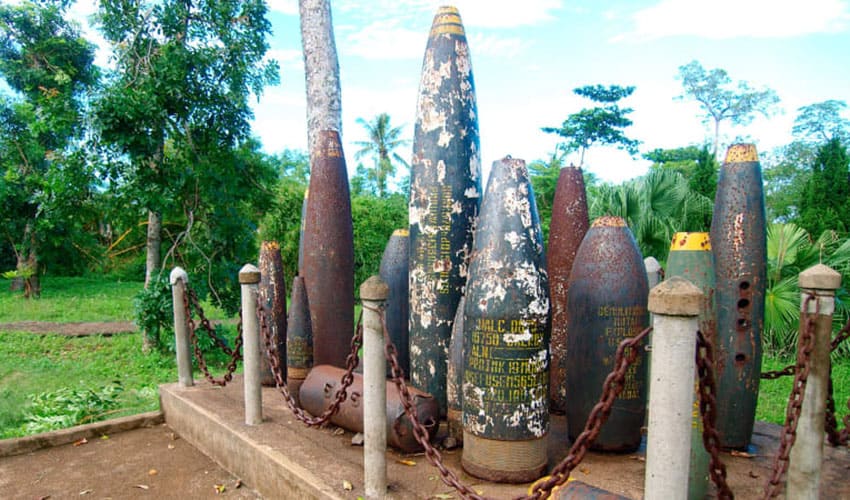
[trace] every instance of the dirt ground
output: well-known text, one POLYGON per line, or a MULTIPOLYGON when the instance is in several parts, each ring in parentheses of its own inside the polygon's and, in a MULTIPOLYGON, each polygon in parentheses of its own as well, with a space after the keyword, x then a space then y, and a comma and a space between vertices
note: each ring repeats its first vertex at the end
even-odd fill
POLYGON ((0 499, 68 499, 72 498, 113 499, 134 499, 138 498, 179 499, 226 498, 256 499, 261 497, 196 449, 179 437, 166 424, 109 435, 107 439, 90 438, 85 444, 72 444, 40 450, 29 454, 0 458, 0 499))

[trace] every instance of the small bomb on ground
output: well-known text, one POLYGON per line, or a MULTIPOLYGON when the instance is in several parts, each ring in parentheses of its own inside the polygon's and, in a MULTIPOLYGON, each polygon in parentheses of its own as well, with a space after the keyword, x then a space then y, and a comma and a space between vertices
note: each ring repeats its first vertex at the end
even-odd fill
POLYGON ((547 464, 547 437, 549 429, 548 356, 550 303, 543 242, 535 200, 524 161, 507 157, 493 164, 479 218, 465 299, 462 405, 464 427, 462 465, 467 472, 477 477, 500 482, 528 482, 541 476, 547 464))
POLYGON ((442 414, 446 412, 446 383, 448 348, 452 323, 466 282, 468 259, 472 247, 473 229, 479 206, 480 181, 479 139, 475 91, 468 45, 458 9, 451 7, 440 7, 434 18, 423 61, 414 131, 409 208, 410 240, 409 272, 410 294, 409 346, 410 350, 410 376, 412 385, 433 395, 438 400, 442 414))

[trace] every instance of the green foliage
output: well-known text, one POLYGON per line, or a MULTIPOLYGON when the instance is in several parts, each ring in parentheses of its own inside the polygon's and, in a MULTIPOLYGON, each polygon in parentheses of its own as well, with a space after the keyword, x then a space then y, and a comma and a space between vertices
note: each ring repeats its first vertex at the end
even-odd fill
POLYGON ((793 222, 799 220, 799 204, 802 199, 811 174, 809 166, 813 163, 817 148, 800 140, 796 140, 791 143, 774 151, 772 155, 767 155, 762 162, 764 180, 766 209, 768 220, 775 222, 793 222))
POLYGON ((753 90, 746 81, 739 81, 735 86, 725 70, 719 68, 707 70, 696 60, 680 67, 678 77, 682 82, 684 92, 678 99, 688 98, 695 100, 704 112, 704 122, 713 124, 714 134, 712 154, 716 157, 719 145, 721 122, 728 121, 735 125, 749 125, 757 113, 768 117, 780 99, 772 89, 753 90))
POLYGON ((835 139, 839 139, 846 144, 850 141, 850 120, 841 116, 843 111, 847 109, 847 105, 844 101, 836 100, 828 100, 822 102, 800 107, 791 132, 801 140, 822 143, 835 139))
POLYGON ((409 164, 401 156, 394 152, 395 149, 408 145, 410 141, 400 138, 402 133, 402 127, 391 127, 390 122, 390 116, 386 113, 381 113, 368 122, 362 118, 357 118, 357 123, 364 127, 369 138, 367 141, 358 141, 354 143, 362 148, 355 153, 355 159, 359 160, 367 155, 373 158, 374 166, 370 169, 361 172, 359 163, 357 173, 358 177, 366 175, 357 181, 364 185, 358 185, 358 189, 352 191, 359 193, 369 191, 383 198, 388 192, 388 180, 396 174, 396 162, 409 169, 409 164))
MULTIPOLYGON (((850 316, 850 295, 847 291, 846 284, 850 278, 850 239, 840 237, 833 231, 824 231, 817 240, 813 240, 808 232, 792 223, 770 223, 767 229, 767 275, 768 279, 765 296, 765 316, 763 336, 763 343, 765 350, 776 355, 791 355, 795 352, 799 325, 800 295, 798 284, 799 273, 820 262, 831 267, 842 274, 842 287, 836 293, 836 309, 834 317, 834 329, 841 328, 850 316)), ((844 353, 850 352, 850 345, 844 345, 840 351, 844 353)))
POLYGON ((25 412, 24 417, 23 433, 27 435, 51 431, 89 423, 105 419, 119 404, 119 398, 124 389, 120 380, 115 380, 110 384, 96 389, 79 389, 61 388, 53 392, 42 392, 31 396, 29 406, 25 412))
POLYGON ((408 228, 408 201, 404 195, 395 193, 383 198, 367 195, 353 196, 352 201, 352 209, 355 251, 355 288, 359 289, 359 285, 365 281, 370 275, 378 274, 381 260, 386 244, 395 229, 408 228))
POLYGON ((833 138, 820 147, 812 165, 811 173, 798 204, 800 208, 799 222, 809 233, 818 234, 827 230, 835 230, 845 236, 850 230, 850 157, 846 148, 838 138, 833 138))
POLYGON ((656 169, 643 176, 617 185, 603 184, 592 190, 588 190, 589 213, 591 220, 603 215, 616 215, 624 218, 635 237, 644 257, 653 256, 662 261, 667 254, 673 234, 682 231, 707 231, 713 208, 713 201, 698 192, 693 191, 684 177, 674 170, 656 169))
POLYGON ((534 194, 545 242, 548 244, 554 197, 561 168, 565 166, 563 162, 565 155, 563 152, 555 152, 547 162, 539 160, 530 163, 528 167, 530 180, 534 194))
POLYGON ((633 124, 627 116, 634 110, 630 108, 620 108, 618 102, 630 96, 635 90, 634 86, 623 87, 616 85, 607 86, 596 85, 576 88, 573 92, 603 106, 583 109, 577 113, 570 114, 560 127, 545 127, 541 129, 545 132, 557 134, 565 140, 558 147, 565 153, 579 152, 579 167, 583 167, 586 150, 597 144, 615 146, 628 152, 633 155, 637 153, 639 141, 628 138, 623 130, 633 124))
POLYGON ((142 288, 136 296, 133 302, 134 321, 143 333, 147 345, 156 346, 160 345, 160 339, 173 336, 173 303, 170 283, 167 276, 157 275, 151 280, 146 288, 142 288))
MULTIPOLYGON (((783 377, 775 380, 761 380, 759 387, 759 394, 755 420, 784 425, 787 404, 793 383, 793 377, 783 377)), ((837 415, 838 422, 842 422, 843 417, 848 414, 847 402, 850 397, 850 359, 837 359, 832 362, 832 376, 834 384, 837 415)), ((780 356, 764 355, 762 363, 762 371, 771 371, 781 369, 795 362, 794 356, 780 356)))
POLYGON ((0 224, 3 239, 12 242, 17 267, 29 266, 36 271, 28 281, 26 289, 38 295, 39 262, 46 246, 63 252, 55 267, 62 268, 63 263, 78 263, 79 231, 90 206, 88 202, 92 192, 93 172, 79 146, 83 137, 82 112, 85 95, 98 81, 98 73, 93 65, 94 47, 81 36, 77 27, 65 19, 64 4, 26 2, 0 6, 0 74, 14 94, 0 96, 0 205, 0 224))
MULTIPOLYGON (((651 169, 666 169, 678 172, 687 180, 690 190, 702 195, 710 200, 714 200, 716 189, 719 166, 714 156, 710 151, 708 146, 699 147, 695 146, 688 146, 683 148, 669 149, 656 149, 643 155, 645 159, 652 161, 651 169)), ((700 221, 697 225, 708 227, 710 223, 710 211, 707 220, 700 221)))

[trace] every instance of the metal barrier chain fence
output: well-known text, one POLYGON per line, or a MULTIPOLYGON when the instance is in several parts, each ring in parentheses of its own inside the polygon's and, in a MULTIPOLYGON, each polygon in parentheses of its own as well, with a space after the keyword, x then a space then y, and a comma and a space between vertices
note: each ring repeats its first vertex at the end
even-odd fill
POLYGON ((820 309, 820 301, 813 295, 808 295, 804 302, 802 316, 805 325, 801 330, 798 342, 798 346, 796 370, 793 387, 786 410, 786 420, 780 436, 780 446, 775 456, 772 475, 768 479, 765 485, 763 498, 768 499, 778 496, 782 488, 782 479, 788 468, 790 451, 796 439, 796 429, 801 412, 805 389, 810 368, 810 356, 814 346, 815 317, 820 309), (816 307, 814 315, 808 312, 809 305, 812 300, 816 300, 816 307))
POLYGON ((202 310, 199 305, 195 305, 200 317, 205 330, 230 358, 225 373, 221 379, 215 379, 211 374, 206 363, 204 356, 199 344, 196 332, 196 325, 192 316, 189 301, 189 295, 194 296, 196 302, 197 298, 188 286, 186 286, 187 293, 183 293, 183 298, 189 336, 198 365, 205 377, 211 384, 223 387, 232 380, 238 361, 242 359, 241 350, 243 340, 242 335, 242 324, 241 317, 242 313, 240 309, 240 319, 237 325, 237 336, 234 348, 230 349, 223 340, 213 333, 208 320, 203 315, 202 310))
POLYGON ((720 435, 716 428, 716 387, 714 371, 714 348, 711 342, 702 332, 698 330, 696 357, 698 380, 699 402, 700 412, 703 424, 703 443, 710 456, 709 474, 718 491, 718 499, 725 500, 732 500, 734 496, 726 481, 727 470, 720 458, 720 435))
POLYGON ((264 342, 271 372, 274 378, 276 386, 290 409, 299 421, 309 426, 320 426, 329 421, 332 416, 337 413, 339 407, 348 396, 347 391, 354 379, 353 372, 359 362, 358 352, 362 341, 362 311, 357 323, 356 332, 351 341, 351 350, 346 360, 346 370, 341 380, 341 386, 337 391, 333 402, 323 413, 317 416, 312 416, 297 405, 287 386, 282 374, 276 337, 275 339, 270 332, 267 320, 268 310, 258 301, 257 305, 262 341, 264 342))

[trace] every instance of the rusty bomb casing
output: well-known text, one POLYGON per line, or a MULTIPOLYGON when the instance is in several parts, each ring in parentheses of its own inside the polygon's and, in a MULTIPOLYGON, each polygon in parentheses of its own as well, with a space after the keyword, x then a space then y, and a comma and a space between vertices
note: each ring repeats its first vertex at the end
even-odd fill
POLYGON ((462 467, 474 476, 497 482, 528 482, 541 476, 547 465, 547 437, 549 429, 548 355, 550 302, 543 241, 534 195, 524 161, 508 157, 493 163, 477 227, 466 292, 464 327, 463 420, 464 427, 462 467))
MULTIPOLYGON (((283 379, 286 380, 287 315, 286 308, 286 289, 283 265, 279 244, 274 241, 262 241, 258 262, 261 275, 258 291, 258 300, 268 313, 267 320, 268 332, 273 343, 277 345, 278 364, 281 368, 283 379)), ((261 339, 261 385, 275 386, 275 379, 270 368, 268 351, 261 339)))
POLYGON ((308 299, 302 277, 297 276, 293 278, 288 322, 286 358, 287 372, 287 385, 290 393, 297 402, 299 398, 299 389, 313 365, 313 341, 308 299))
POLYGON ((550 365, 550 404, 552 412, 563 414, 566 408, 566 393, 565 388, 567 328, 567 301, 569 286, 569 278, 576 252, 589 227, 589 221, 585 185, 581 168, 570 166, 560 170, 554 197, 547 255, 547 262, 552 310, 551 317, 550 365))
MULTIPOLYGON (((567 401, 567 417, 570 439, 575 440, 582 431, 592 409, 601 396, 603 383, 614 367, 615 353, 620 342, 639 333, 649 325, 649 317, 647 309, 648 287, 643 258, 631 232, 622 217, 604 216, 595 220, 579 247, 570 277, 570 293, 568 299, 568 325, 566 389, 567 401)), ((645 356, 640 355, 626 373, 624 389, 613 405, 610 416, 593 445, 593 449, 605 451, 632 451, 638 448, 646 409, 647 391, 647 365, 645 356)))
POLYGON ((320 131, 316 138, 315 155, 311 155, 312 162, 303 241, 303 276, 308 297, 313 335, 314 363, 343 367, 350 350, 350 341, 354 333, 354 260, 352 216, 347 171, 338 132, 333 131, 320 131))
MULTIPOLYGON (((327 365, 314 366, 300 389, 300 398, 303 408, 313 415, 319 415, 329 407, 335 397, 345 370, 327 365)), ((421 446, 415 439, 412 422, 405 414, 400 395, 392 381, 386 381, 387 444, 407 453, 423 450, 421 446)), ((359 374, 354 374, 354 381, 348 389, 346 400, 341 404, 337 413, 331 418, 331 422, 353 432, 364 432, 363 407, 363 377, 359 374)), ((439 423, 439 408, 433 397, 413 388, 409 388, 417 413, 418 418, 428 431, 430 439, 434 437, 439 423)))
MULTIPOLYGON (((386 303, 385 317, 389 336, 396 348, 398 361, 405 374, 409 374, 409 338, 408 333, 409 323, 409 276, 408 271, 409 237, 408 229, 398 229, 393 232, 384 250, 381 261, 379 271, 380 278, 388 285, 389 291, 386 303)), ((387 366, 388 376, 391 368, 387 366)))
POLYGON ((471 251, 474 225, 477 216, 481 189, 478 122, 473 78, 468 45, 459 13, 454 7, 440 7, 434 18, 423 61, 414 131, 409 208, 410 246, 409 266, 410 294, 410 378, 413 385, 433 395, 439 402, 443 414, 446 410, 446 378, 449 340, 453 319, 467 279, 468 258, 471 251))
POLYGON ((716 352, 717 400, 717 428, 721 436, 721 447, 741 449, 748 447, 752 435, 759 388, 762 353, 762 339, 766 278, 766 220, 762 176, 756 149, 752 144, 736 144, 729 147, 719 175, 710 235, 714 260, 716 283, 715 299, 717 314, 716 352))
POLYGON ((458 443, 462 443, 463 437, 462 404, 463 365, 464 323, 465 295, 459 302, 452 328, 449 350, 449 356, 447 378, 447 422, 448 432, 458 443))
MULTIPOLYGON (((713 340, 715 328, 715 310, 714 306, 715 276, 709 234, 704 232, 678 232, 673 237, 667 261, 667 277, 679 276, 688 280, 700 289, 703 294, 703 299, 698 320, 700 329, 706 337, 713 340)), ((703 442, 703 426, 699 406, 698 394, 695 380, 695 391, 692 421, 691 447, 689 477, 688 498, 694 500, 705 498, 708 492, 709 472, 709 457, 703 442)))

